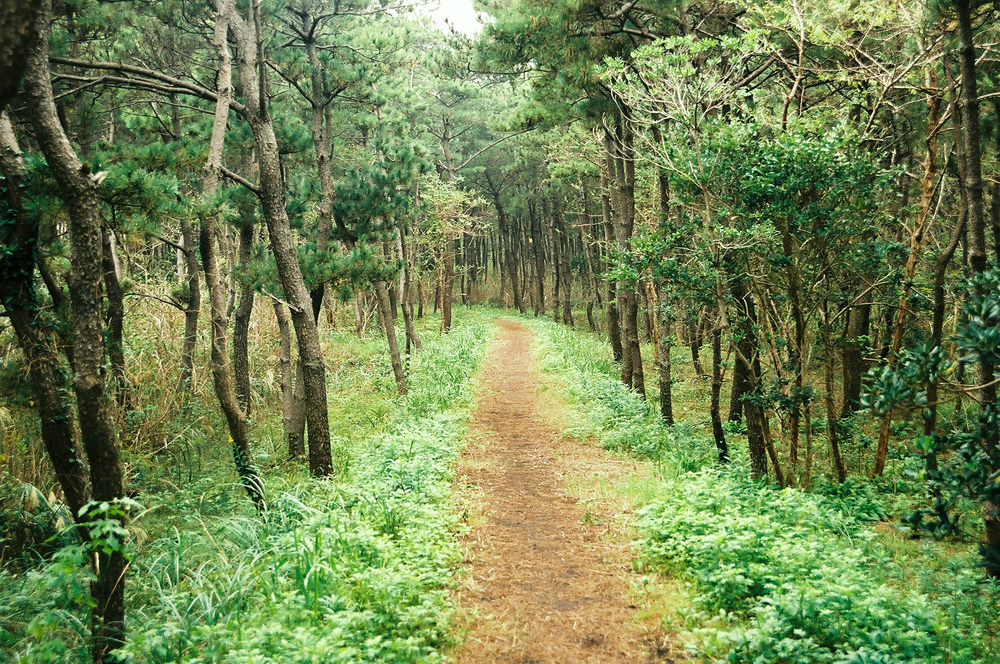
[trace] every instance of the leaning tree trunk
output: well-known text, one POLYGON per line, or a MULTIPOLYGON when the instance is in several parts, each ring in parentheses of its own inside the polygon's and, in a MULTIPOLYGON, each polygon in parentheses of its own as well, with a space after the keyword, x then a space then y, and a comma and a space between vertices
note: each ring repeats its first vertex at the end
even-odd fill
POLYGON ((258 0, 250 3, 249 21, 244 21, 232 13, 233 25, 240 56, 239 77, 244 102, 243 115, 250 126, 253 135, 260 176, 260 199, 280 282, 291 312, 292 323, 295 330, 304 385, 310 469, 315 475, 329 475, 333 469, 328 418, 325 367, 316 321, 312 311, 312 302, 305 285, 298 259, 297 245, 288 218, 281 162, 273 124, 268 108, 266 64, 257 52, 263 42, 258 0))
MULTIPOLYGON (((227 288, 223 283, 218 263, 215 241, 220 234, 214 210, 207 210, 201 216, 199 245, 210 305, 211 337, 211 364, 215 394, 227 422, 235 468, 241 483, 258 510, 264 509, 263 483, 254 466, 250 449, 246 414, 237 400, 233 374, 230 370, 227 343, 229 313, 227 288)), ((207 199, 214 195, 220 180, 225 134, 233 95, 231 58, 227 39, 234 0, 218 0, 215 17, 213 42, 220 64, 217 76, 218 95, 209 142, 209 149, 202 182, 202 196, 207 199)), ((252 225, 248 237, 242 239, 248 254, 252 239, 252 225)))
MULTIPOLYGON (((928 94, 927 99, 928 117, 927 126, 931 133, 927 141, 927 148, 924 161, 924 170, 921 182, 921 193, 919 214, 910 239, 909 255, 904 273, 903 286, 892 331, 888 357, 890 362, 894 362, 902 344, 909 304, 909 298, 924 238, 924 233, 931 218, 933 207, 933 198, 938 170, 936 129, 939 121, 941 100, 937 94, 928 94)), ((872 476, 882 475, 886 463, 892 411, 883 414, 880 424, 872 476)), ((928 73, 924 78, 928 90, 932 90, 935 82, 932 74, 928 73)), ((982 201, 982 185, 980 181, 980 201, 982 201)), ((968 163, 968 152, 965 159, 968 163)))
MULTIPOLYGON (((69 214, 71 265, 70 287, 73 322, 74 385, 81 439, 89 461, 92 498, 98 504, 119 502, 124 496, 124 481, 118 441, 104 377, 105 352, 101 300, 102 281, 100 211, 96 179, 79 159, 63 130, 56 107, 50 77, 48 56, 51 6, 49 0, 44 0, 36 22, 25 80, 28 106, 38 143, 55 178, 62 199, 69 214)), ((115 657, 110 653, 124 644, 124 579, 128 564, 120 547, 96 549, 93 560, 95 578, 91 590, 95 604, 92 609, 92 656, 95 663, 111 662, 115 657)), ((125 514, 106 514, 91 509, 81 519, 113 518, 125 525, 125 514)))
POLYGON ((385 282, 377 282, 375 286, 379 314, 382 326, 386 336, 390 353, 390 357, 398 392, 401 396, 407 392, 407 384, 398 344, 388 292, 385 282))

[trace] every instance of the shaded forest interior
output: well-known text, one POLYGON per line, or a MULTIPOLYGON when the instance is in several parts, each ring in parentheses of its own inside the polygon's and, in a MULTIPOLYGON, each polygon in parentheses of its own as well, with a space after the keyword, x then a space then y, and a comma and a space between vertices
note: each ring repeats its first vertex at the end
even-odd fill
POLYGON ((638 557, 656 574, 690 580, 692 613, 663 619, 666 631, 687 633, 694 656, 799 661, 995 661, 1000 567, 1000 175, 1000 67, 996 3, 983 1, 683 0, 476 0, 481 25, 471 35, 430 19, 421 4, 400 0, 124 0, 0 0, 0 358, 0 649, 16 662, 225 661, 295 658, 323 633, 315 661, 440 661, 453 641, 449 592, 459 558, 447 488, 473 398, 475 372, 500 310, 526 319, 567 395, 608 416, 587 435, 655 465, 657 496, 673 488, 689 502, 651 502, 638 557), (806 617, 806 563, 779 550, 792 532, 846 554, 842 575, 859 585, 836 610, 817 602, 810 610, 881 616, 829 629, 806 617), (709 567, 723 553, 675 537, 700 519, 715 534, 753 528, 710 518, 726 495, 772 549, 740 549, 729 567, 709 567), (910 576, 925 568, 929 625, 886 637, 910 576), (883 556, 894 561, 880 577, 863 576, 883 556))

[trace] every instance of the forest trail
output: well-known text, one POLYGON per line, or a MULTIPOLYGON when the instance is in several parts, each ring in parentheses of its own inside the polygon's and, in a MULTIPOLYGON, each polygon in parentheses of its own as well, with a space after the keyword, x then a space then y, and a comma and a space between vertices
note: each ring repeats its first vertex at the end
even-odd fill
POLYGON ((465 540, 465 566, 469 573, 457 594, 467 633, 454 654, 458 664, 504 663, 525 664, 659 662, 659 639, 639 621, 629 587, 631 549, 620 529, 612 530, 613 513, 588 502, 586 509, 564 490, 565 478, 597 475, 615 477, 623 468, 601 450, 563 439, 558 430, 546 421, 538 371, 530 349, 531 332, 519 323, 500 319, 500 333, 491 346, 480 380, 480 395, 470 428, 469 444, 460 461, 458 483, 469 497, 472 528, 465 540))

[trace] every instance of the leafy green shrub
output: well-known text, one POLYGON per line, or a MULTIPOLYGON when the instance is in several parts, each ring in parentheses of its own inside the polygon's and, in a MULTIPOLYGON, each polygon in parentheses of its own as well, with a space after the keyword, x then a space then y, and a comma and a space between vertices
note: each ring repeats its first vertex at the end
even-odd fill
POLYGON ((912 555, 888 549, 870 523, 888 520, 921 499, 921 492, 911 479, 890 478, 875 482, 854 478, 841 485, 820 485, 815 493, 769 487, 749 479, 743 452, 736 448, 732 467, 712 468, 712 441, 697 437, 693 426, 682 422, 667 431, 651 407, 620 385, 608 360, 611 351, 604 344, 548 322, 531 323, 538 334, 543 368, 558 375, 566 384, 578 420, 569 433, 595 437, 606 446, 657 461, 662 482, 653 500, 642 509, 635 525, 643 533, 639 548, 645 565, 689 581, 696 608, 690 614, 693 654, 703 661, 764 664, 994 662, 1000 607, 1000 588, 983 580, 971 551, 929 548, 912 555))

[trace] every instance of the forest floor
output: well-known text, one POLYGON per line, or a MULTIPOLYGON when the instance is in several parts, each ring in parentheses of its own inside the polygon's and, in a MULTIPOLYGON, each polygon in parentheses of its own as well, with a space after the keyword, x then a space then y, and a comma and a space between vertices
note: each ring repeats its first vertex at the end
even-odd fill
POLYGON ((459 664, 497 663, 546 664, 598 662, 669 662, 666 643, 656 621, 641 610, 645 600, 630 582, 632 554, 628 508, 612 498, 580 500, 570 486, 598 478, 616 478, 643 471, 639 462, 617 458, 597 447, 564 438, 553 420, 563 409, 552 392, 545 392, 530 346, 532 333, 520 323, 500 319, 500 333, 491 346, 479 379, 479 400, 471 422, 468 445, 459 463, 458 480, 471 527, 464 540, 466 575, 456 595, 462 614, 463 640, 454 655, 459 664))

